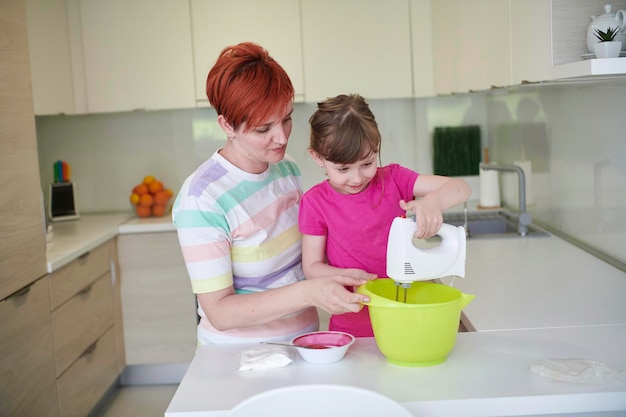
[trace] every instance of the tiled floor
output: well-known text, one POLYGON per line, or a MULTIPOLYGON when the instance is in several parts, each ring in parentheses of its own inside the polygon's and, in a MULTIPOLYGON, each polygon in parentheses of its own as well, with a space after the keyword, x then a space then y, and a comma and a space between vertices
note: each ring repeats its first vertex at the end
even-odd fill
POLYGON ((120 386, 113 395, 109 403, 97 417, 163 417, 166 410, 177 388, 177 385, 152 385, 150 386, 120 386))

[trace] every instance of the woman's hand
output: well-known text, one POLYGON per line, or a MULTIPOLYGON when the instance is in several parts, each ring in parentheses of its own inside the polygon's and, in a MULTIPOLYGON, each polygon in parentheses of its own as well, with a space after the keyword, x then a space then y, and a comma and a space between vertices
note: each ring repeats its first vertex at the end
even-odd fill
POLYGON ((331 314, 340 314, 348 312, 358 312, 363 307, 362 303, 370 302, 369 297, 350 291, 345 287, 357 287, 364 284, 369 280, 376 279, 376 275, 357 269, 346 269, 341 272, 336 274, 318 277, 314 279, 308 279, 304 281, 308 286, 308 291, 312 305, 321 308, 331 314))

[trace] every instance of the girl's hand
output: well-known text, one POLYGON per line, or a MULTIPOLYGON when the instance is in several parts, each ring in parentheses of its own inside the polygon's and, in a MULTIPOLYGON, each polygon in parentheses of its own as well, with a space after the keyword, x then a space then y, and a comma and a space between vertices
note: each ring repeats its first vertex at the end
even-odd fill
POLYGON ((434 236, 439 230, 443 222, 443 215, 441 210, 435 202, 427 198, 423 198, 419 200, 412 200, 408 203, 402 199, 400 202, 400 207, 404 210, 411 210, 415 215, 417 226, 415 237, 419 239, 424 239, 434 236))

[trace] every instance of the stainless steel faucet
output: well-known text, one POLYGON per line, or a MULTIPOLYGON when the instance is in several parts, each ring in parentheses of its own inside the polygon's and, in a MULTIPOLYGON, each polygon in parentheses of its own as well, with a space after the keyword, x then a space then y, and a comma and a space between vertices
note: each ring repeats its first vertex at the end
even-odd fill
POLYGON ((491 170, 511 172, 517 173, 518 177, 519 206, 518 221, 518 233, 522 236, 526 236, 528 232, 528 227, 532 222, 532 215, 526 211, 526 187, 525 174, 522 168, 516 165, 505 165, 480 163, 479 168, 487 170, 491 170))

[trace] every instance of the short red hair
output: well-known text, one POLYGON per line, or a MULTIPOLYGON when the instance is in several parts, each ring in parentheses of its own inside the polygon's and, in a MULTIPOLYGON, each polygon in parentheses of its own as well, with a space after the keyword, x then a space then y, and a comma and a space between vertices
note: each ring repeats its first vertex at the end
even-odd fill
POLYGON ((289 77, 283 68, 269 55, 268 51, 256 44, 249 42, 245 42, 237 45, 226 47, 220 54, 215 64, 209 72, 206 84, 206 91, 209 102, 216 110, 218 115, 222 115, 235 130, 245 122, 247 131, 262 124, 277 113, 285 110, 288 104, 292 102, 294 97, 294 89, 289 77))

